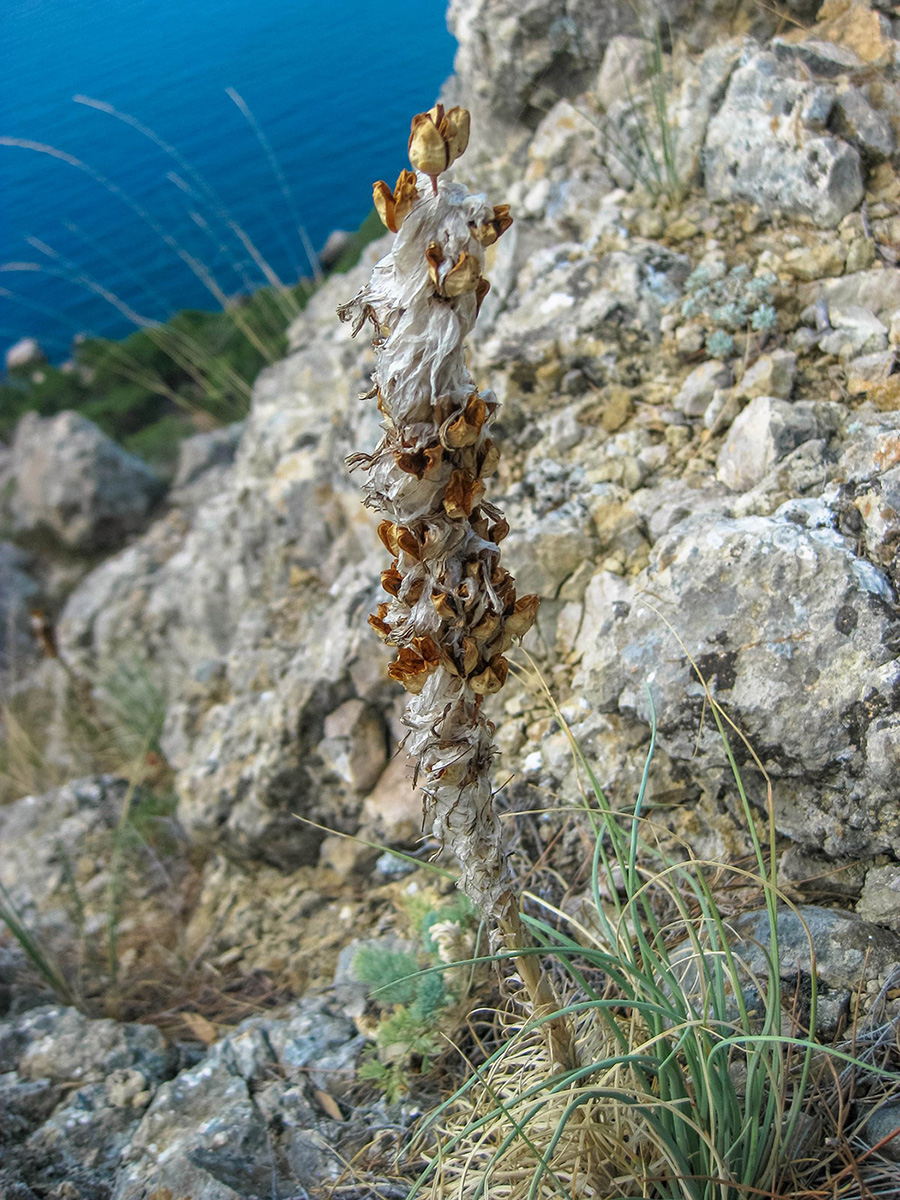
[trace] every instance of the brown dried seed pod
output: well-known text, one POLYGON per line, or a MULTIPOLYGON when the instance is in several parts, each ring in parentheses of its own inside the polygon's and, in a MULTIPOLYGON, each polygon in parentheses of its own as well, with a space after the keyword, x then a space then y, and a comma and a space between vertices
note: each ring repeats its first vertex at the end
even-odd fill
POLYGON ((466 472, 462 470, 453 470, 444 493, 443 504, 444 509, 450 518, 456 520, 469 517, 483 495, 484 486, 481 480, 473 478, 466 472))
POLYGON ((381 521, 376 529, 379 537, 391 555, 396 558, 398 553, 397 530, 396 524, 388 520, 381 521))
POLYGON ((479 467, 479 474, 483 477, 488 477, 493 474, 499 464, 500 458, 500 451, 490 439, 486 439, 482 448, 481 461, 479 467))
POLYGON ((476 392, 469 398, 463 411, 452 415, 442 425, 440 431, 440 441, 447 449, 456 449, 473 446, 479 439, 486 417, 487 409, 483 398, 476 392))
POLYGON ((456 611, 448 595, 443 592, 433 592, 431 597, 433 605, 438 615, 442 620, 451 621, 455 621, 457 616, 456 611))
POLYGON ((467 292, 475 291, 480 277, 480 265, 477 259, 466 251, 462 251, 457 261, 444 278, 442 290, 444 295, 450 298, 456 298, 467 292))
POLYGON ((396 598, 399 594, 400 588, 403 582, 403 577, 397 568, 396 563, 381 573, 381 583, 383 590, 396 598))
POLYGON ((477 695, 486 695, 495 693, 502 688, 507 678, 509 666, 507 660, 501 655, 496 655, 483 671, 469 679, 468 684, 477 695))
POLYGON ((376 612, 368 617, 368 622, 382 640, 389 641, 392 633, 392 628, 385 620, 389 607, 387 604, 380 604, 376 612))
POLYGON ((479 277, 475 284, 476 308, 476 316, 479 314, 483 303, 490 291, 491 287, 490 281, 484 277, 479 277))
POLYGON ((505 618, 504 625, 505 631, 515 637, 522 637, 531 627, 535 620, 539 604, 539 599, 537 595, 531 594, 523 597, 515 602, 512 613, 505 618))

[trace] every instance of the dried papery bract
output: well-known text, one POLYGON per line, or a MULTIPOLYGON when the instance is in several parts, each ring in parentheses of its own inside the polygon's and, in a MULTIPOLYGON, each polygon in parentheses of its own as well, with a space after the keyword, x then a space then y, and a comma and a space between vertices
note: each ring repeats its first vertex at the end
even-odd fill
MULTIPOLYGON (((501 689, 509 672, 505 651, 528 631, 537 614, 537 596, 517 597, 514 579, 500 564, 500 543, 510 529, 502 515, 485 497, 485 478, 496 469, 499 453, 488 433, 499 406, 493 392, 478 390, 465 365, 464 344, 490 286, 482 273, 485 247, 494 243, 512 224, 507 205, 492 206, 484 197, 438 177, 467 148, 469 112, 437 106, 413 119, 408 153, 416 172, 403 171, 393 191, 381 180, 374 187, 375 204, 385 224, 398 235, 389 254, 377 264, 367 287, 338 313, 357 333, 367 321, 372 324, 376 359, 373 380, 385 435, 373 453, 353 456, 353 464, 366 466, 365 502, 385 516, 377 531, 392 560, 381 577, 387 599, 369 620, 378 635, 398 652, 388 671, 411 695, 404 719, 410 731, 405 745, 415 759, 429 823, 440 842, 454 852, 462 868, 461 887, 509 948, 523 950, 527 943, 519 918, 518 897, 507 869, 490 786, 494 728, 482 711, 484 697, 501 689)), ((551 1014, 558 1005, 534 955, 522 955, 516 964, 539 1015, 551 1014)), ((571 1062, 566 1022, 556 1018, 545 1025, 554 1062, 571 1062)))

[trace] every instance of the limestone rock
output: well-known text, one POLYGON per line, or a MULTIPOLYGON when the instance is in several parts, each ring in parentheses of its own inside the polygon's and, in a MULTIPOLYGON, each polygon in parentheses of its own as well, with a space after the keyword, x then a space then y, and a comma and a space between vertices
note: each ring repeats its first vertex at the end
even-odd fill
POLYGON ((20 679, 37 658, 37 646, 30 626, 29 611, 39 594, 39 585, 29 572, 29 560, 26 554, 10 542, 0 541, 0 648, 0 693, 10 681, 20 679))
POLYGON ((358 1125, 325 1117, 312 1089, 340 1093, 341 1076, 352 1082, 354 1062, 362 1043, 350 1021, 330 1014, 321 1000, 302 1000, 280 1018, 251 1018, 214 1046, 197 1066, 184 1071, 159 1089, 132 1139, 126 1163, 117 1174, 113 1200, 140 1200, 150 1186, 186 1190, 197 1200, 237 1200, 250 1195, 276 1196, 283 1200, 337 1177, 342 1167, 336 1148, 342 1137, 358 1133, 358 1125))
POLYGON ((858 152, 844 141, 804 127, 804 113, 818 86, 797 77, 772 54, 760 51, 733 72, 723 104, 708 125, 704 157, 707 196, 715 200, 746 200, 758 204, 766 214, 778 209, 789 214, 807 217, 820 227, 832 228, 861 201, 864 190, 858 152))
POLYGON ((372 788, 384 769, 387 759, 387 743, 384 723, 377 711, 356 697, 341 705, 325 718, 324 727, 325 737, 317 749, 327 764, 356 791, 366 793, 372 788))
POLYGON ((746 46, 744 39, 730 39, 712 46, 704 52, 698 63, 691 64, 671 109, 670 119, 674 132, 674 154, 677 177, 683 187, 694 186, 702 182, 703 168, 703 149, 710 120, 720 105, 732 74, 746 46))
POLYGON ((829 240, 795 247, 787 251, 781 262, 782 270, 797 280, 806 281, 822 279, 841 275, 845 266, 845 249, 840 242, 829 240))
POLYGON ((151 1092, 173 1072, 173 1059, 158 1031, 151 1026, 90 1019, 70 1007, 44 1006, 0 1023, 0 1145, 4 1148, 0 1170, 0 1189, 14 1181, 41 1188, 78 1189, 77 1195, 106 1196, 151 1092), (103 1081, 127 1076, 135 1081, 127 1104, 116 1104, 103 1081))
POLYGON ((390 845, 414 844, 421 834, 423 819, 423 797, 413 784, 414 765, 401 750, 393 755, 375 786, 365 800, 361 815, 361 831, 365 837, 390 845))
POLYGON ((799 290, 800 301, 812 309, 820 299, 825 302, 827 312, 833 307, 842 310, 855 307, 869 311, 882 322, 890 323, 891 315, 900 308, 900 271, 875 267, 834 279, 824 279, 799 290))
POLYGON ((717 697, 757 749, 775 782, 776 820, 783 831, 833 855, 870 853, 900 844, 900 811, 887 782, 896 748, 892 693, 900 672, 893 647, 900 643, 900 628, 889 583, 870 563, 857 557, 832 528, 802 526, 789 519, 790 504, 784 516, 725 519, 713 516, 691 518, 672 528, 653 548, 650 568, 638 585, 653 597, 653 609, 635 599, 611 605, 603 623, 584 622, 579 638, 585 648, 575 687, 600 708, 635 713, 649 721, 646 686, 652 691, 661 744, 676 760, 705 762, 712 771, 724 763, 717 733, 708 722, 698 725, 705 699, 685 655, 690 652, 717 697), (654 609, 668 619, 685 644, 683 650, 654 609), (884 765, 866 772, 867 760, 884 765))
POLYGON ((858 914, 867 920, 887 926, 900 934, 900 864, 893 863, 885 866, 872 868, 868 871, 857 908, 858 914))
POLYGON ((34 1080, 47 1079, 59 1083, 88 1083, 101 1082, 116 1070, 131 1069, 139 1070, 147 1084, 158 1083, 169 1071, 171 1057, 158 1030, 151 1025, 121 1025, 109 1019, 91 1020, 74 1009, 35 1010, 15 1028, 28 1039, 28 1044, 19 1057, 15 1068, 23 1077, 34 1080))
POLYGON ((879 1146, 878 1153, 893 1162, 900 1162, 900 1103, 893 1101, 884 1104, 876 1109, 869 1115, 865 1126, 864 1143, 870 1147, 879 1146))
POLYGON ((504 561, 515 576, 519 594, 535 593, 548 600, 556 597, 565 583, 574 577, 585 562, 593 559, 599 547, 587 502, 579 487, 580 473, 562 471, 550 460, 539 460, 511 492, 505 506, 511 531, 504 543, 504 561))
POLYGON ((163 490, 162 485, 141 460, 125 452, 86 418, 68 411, 47 420, 29 412, 19 423, 13 445, 15 488, 13 506, 16 530, 20 536, 48 533, 70 549, 86 553, 115 548, 145 525, 163 490))
POLYGON ((875 163, 891 156, 896 148, 896 140, 891 123, 887 116, 872 107, 860 89, 850 87, 837 92, 836 107, 838 118, 834 126, 839 135, 857 148, 866 160, 875 163))
POLYGON ((640 32, 636 8, 617 1, 599 7, 588 0, 529 0, 524 4, 511 0, 451 0, 447 23, 460 45, 454 65, 461 91, 468 97, 474 113, 488 111, 495 120, 512 124, 530 121, 543 96, 569 96, 582 89, 599 67, 611 37, 640 32), (486 57, 491 61, 491 71, 483 70, 486 57))
POLYGON ((193 502, 199 499, 197 485, 203 480, 203 499, 214 494, 213 487, 223 488, 223 469, 232 465, 245 426, 245 422, 237 422, 225 427, 184 439, 179 445, 178 461, 172 485, 173 494, 172 501, 183 504, 188 488, 193 502))
MULTIPOLYGON (((887 979, 900 962, 900 938, 850 912, 803 904, 796 912, 784 909, 778 913, 778 940, 782 977, 796 976, 800 972, 809 975, 811 968, 810 941, 814 948, 817 977, 829 988, 853 993, 870 980, 879 985, 887 979)), ((747 963, 766 974, 762 949, 770 942, 768 917, 764 911, 743 914, 735 920, 734 927, 740 938, 737 947, 747 963)))
POLYGON ((827 79, 860 72, 864 69, 864 62, 851 47, 821 38, 807 36, 799 41, 788 40, 780 37, 772 40, 771 49, 781 62, 802 63, 812 76, 821 79, 827 79))
POLYGON ((704 414, 716 391, 730 388, 734 380, 731 368, 725 363, 715 360, 710 360, 701 364, 690 373, 673 401, 675 408, 691 417, 698 417, 704 414))
POLYGON ((571 352, 587 339, 607 337, 628 338, 635 344, 657 344, 661 337, 661 322, 664 306, 676 300, 690 268, 686 258, 653 244, 630 251, 613 251, 599 258, 577 243, 561 243, 537 251, 524 263, 506 311, 499 316, 488 340, 481 342, 480 359, 498 365, 517 361, 539 363, 551 345, 557 354, 571 352))
MULTIPOLYGON (((70 925, 67 871, 81 855, 93 852, 95 861, 111 855, 113 832, 119 820, 129 787, 127 781, 110 776, 98 776, 80 779, 41 795, 25 797, 0 808, 0 840, 4 848, 0 870, 0 877, 14 905, 26 923, 46 939, 67 930, 70 925)), ((141 798, 139 792, 130 798, 136 810, 141 798)))
POLYGON ((597 100, 606 109, 626 93, 635 91, 643 85, 652 70, 652 43, 646 38, 619 35, 611 38, 606 48, 594 89, 597 100))
POLYGON ((733 422, 717 460, 717 478, 733 491, 745 491, 761 482, 772 467, 802 443, 821 436, 836 425, 835 415, 828 409, 814 402, 799 402, 794 404, 768 396, 758 395, 733 422))
POLYGON ((754 364, 747 369, 735 390, 741 398, 752 399, 758 396, 766 396, 786 400, 790 397, 795 381, 797 369, 797 355, 789 350, 777 350, 769 354, 761 355, 754 364))

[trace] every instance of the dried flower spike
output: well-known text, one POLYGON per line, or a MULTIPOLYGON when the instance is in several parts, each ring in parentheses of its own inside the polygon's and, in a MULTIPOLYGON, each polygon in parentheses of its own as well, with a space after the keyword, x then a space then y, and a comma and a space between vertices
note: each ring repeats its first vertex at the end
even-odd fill
MULTIPOLYGON (((492 928, 517 950, 526 944, 515 893, 502 852, 500 824, 493 806, 490 774, 494 728, 483 713, 483 699, 501 689, 509 673, 505 651, 528 631, 537 614, 537 596, 517 597, 513 578, 500 565, 500 543, 510 528, 500 512, 486 500, 484 479, 495 469, 500 455, 487 433, 500 405, 492 392, 478 390, 465 364, 464 345, 489 286, 482 274, 485 250, 512 224, 508 209, 437 177, 467 148, 469 112, 440 106, 414 117, 408 152, 419 177, 404 172, 394 192, 376 183, 376 202, 387 225, 398 230, 391 252, 377 264, 367 287, 338 313, 357 332, 367 320, 373 326, 375 354, 374 390, 383 419, 383 438, 372 455, 353 455, 352 464, 366 466, 365 502, 384 516, 377 532, 392 560, 381 576, 386 598, 370 621, 379 636, 398 651, 389 673, 411 693, 404 720, 410 731, 405 746, 416 760, 427 818, 438 840, 454 852, 462 868, 461 886, 492 928)), ((532 955, 522 955, 517 966, 539 1012, 552 1012, 556 1002, 532 955)), ((555 1062, 571 1060, 562 1019, 545 1026, 555 1062)))

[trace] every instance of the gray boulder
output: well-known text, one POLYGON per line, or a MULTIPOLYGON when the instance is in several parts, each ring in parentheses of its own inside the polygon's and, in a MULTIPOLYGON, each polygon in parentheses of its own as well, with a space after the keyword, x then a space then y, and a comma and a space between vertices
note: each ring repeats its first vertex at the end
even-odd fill
POLYGON ((798 290, 801 302, 809 307, 804 312, 805 317, 808 313, 815 321, 815 306, 820 301, 824 301, 830 318, 832 309, 843 311, 854 309, 865 309, 875 317, 889 325, 892 314, 900 309, 900 271, 886 267, 873 267, 835 278, 823 279, 801 286, 798 290))
MULTIPOLYGON (((809 983, 814 968, 817 982, 815 1033, 822 1039, 833 1039, 841 1028, 847 1029, 851 1022, 851 1003, 855 997, 864 996, 863 1005, 900 970, 900 937, 850 912, 803 904, 797 909, 782 908, 777 914, 777 931, 780 974, 784 999, 802 1018, 809 1003, 809 983)), ((766 910, 740 914, 733 923, 732 947, 752 979, 765 979, 767 972, 766 954, 771 948, 771 922, 766 910)))
POLYGON ((900 736, 893 698, 900 681, 900 626, 889 581, 830 528, 804 528, 789 504, 772 518, 754 517, 733 520, 713 515, 684 520, 656 543, 640 591, 653 599, 644 603, 639 595, 594 612, 595 633, 583 623, 578 639, 585 650, 574 686, 599 708, 651 718, 651 696, 663 749, 673 757, 712 773, 725 767, 724 750, 688 657, 692 656, 715 696, 751 742, 774 781, 776 821, 785 834, 837 856, 900 850, 900 806, 890 779, 898 761, 900 736))
POLYGON ((827 87, 802 78, 791 65, 783 64, 773 53, 761 52, 752 55, 732 73, 724 101, 708 126, 704 154, 704 166, 707 196, 720 201, 746 200, 758 204, 764 213, 776 211, 808 218, 819 227, 832 228, 863 199, 864 187, 858 151, 842 140, 823 132, 834 98, 827 87))
POLYGON ((178 460, 172 487, 176 493, 193 485, 216 468, 228 467, 233 463, 239 442, 245 427, 244 422, 237 422, 225 427, 184 439, 179 446, 178 460))
POLYGON ((364 1043, 351 1021, 330 1011, 321 999, 303 999, 279 1015, 252 1018, 215 1044, 193 1065, 175 1075, 175 1059, 155 1027, 90 1019, 73 1009, 47 1005, 0 1024, 0 1195, 25 1196, 11 1188, 35 1188, 38 1194, 121 1200, 137 1200, 165 1187, 198 1200, 244 1200, 252 1196, 296 1197, 340 1176, 346 1157, 371 1138, 370 1126, 380 1128, 384 1116, 352 1105, 355 1065, 364 1043), (348 1115, 338 1119, 338 1104, 344 1105, 348 1115))
POLYGON ((349 1020, 331 1014, 321 999, 301 1000, 281 1018, 253 1018, 242 1023, 235 1032, 213 1046, 202 1061, 159 1088, 133 1138, 113 1192, 114 1200, 140 1200, 151 1187, 168 1187, 195 1200, 234 1200, 253 1195, 289 1199, 336 1178, 343 1168, 337 1148, 343 1139, 360 1136, 359 1120, 341 1121, 325 1114, 315 1089, 339 1096, 355 1077, 355 1062, 364 1043, 349 1020))
POLYGON ((13 445, 15 491, 12 499, 16 533, 23 537, 48 534, 68 549, 89 554, 114 548, 145 526, 163 490, 163 485, 141 460, 123 450, 87 419, 69 411, 45 420, 30 412, 18 424, 13 445))
POLYGON ((0 1195, 18 1195, 3 1189, 13 1184, 37 1188, 39 1194, 108 1197, 115 1173, 154 1090, 173 1072, 174 1060, 158 1030, 151 1026, 90 1019, 72 1008, 46 1006, 0 1023, 0 1195))
POLYGON ((344 460, 357 447, 378 442, 378 416, 374 402, 363 404, 365 346, 352 341, 333 313, 337 303, 359 287, 370 266, 323 287, 293 331, 296 353, 261 375, 233 467, 214 467, 184 487, 201 489, 207 476, 223 470, 219 488, 184 512, 174 507, 141 538, 93 571, 70 596, 58 627, 62 651, 75 670, 104 673, 139 646, 153 664, 169 706, 162 748, 178 773, 179 817, 193 836, 239 858, 258 856, 286 869, 315 860, 322 835, 297 821, 295 812, 346 830, 355 820, 363 797, 335 759, 323 724, 330 713, 350 699, 381 707, 392 689, 386 678, 387 653, 365 623, 377 600, 379 572, 386 564, 375 533, 376 518, 365 511, 344 460))
POLYGON ((29 609, 39 596, 39 585, 28 571, 29 557, 11 542, 0 541, 0 693, 6 684, 20 678, 37 657, 37 646, 30 628, 29 609))
POLYGON ((703 416, 716 391, 730 388, 733 383, 733 374, 728 364, 715 360, 708 360, 692 370, 673 400, 674 407, 689 417, 703 416))
POLYGON ((835 428, 838 418, 827 403, 799 402, 795 404, 769 396, 756 396, 734 421, 718 456, 718 479, 733 491, 745 491, 761 482, 773 466, 805 442, 825 436, 835 428))
MULTIPOLYGON (((526 125, 533 128, 543 110, 562 96, 570 97, 587 87, 600 68, 610 42, 621 35, 642 38, 652 49, 656 30, 664 37, 669 30, 676 30, 695 48, 710 45, 710 26, 719 20, 725 33, 733 22, 761 37, 773 32, 778 19, 754 0, 740 0, 724 9, 719 0, 605 0, 601 5, 592 0, 450 0, 447 22, 459 45, 449 96, 456 102, 465 102, 479 120, 478 146, 497 145, 505 127, 526 125)), ((790 0, 790 10, 809 17, 815 0, 790 0)))
MULTIPOLYGON (((78 929, 91 935, 103 930, 109 917, 108 887, 115 871, 116 832, 127 804, 130 817, 139 822, 150 794, 115 776, 95 776, 79 779, 39 795, 29 795, 0 807, 0 845, 4 846, 0 867, 0 881, 25 925, 37 934, 48 949, 68 961, 78 929)), ((159 889, 160 873, 175 887, 189 868, 184 860, 182 836, 174 819, 166 818, 167 846, 134 858, 129 870, 127 904, 140 908, 143 921, 166 920, 168 901, 159 889)))

